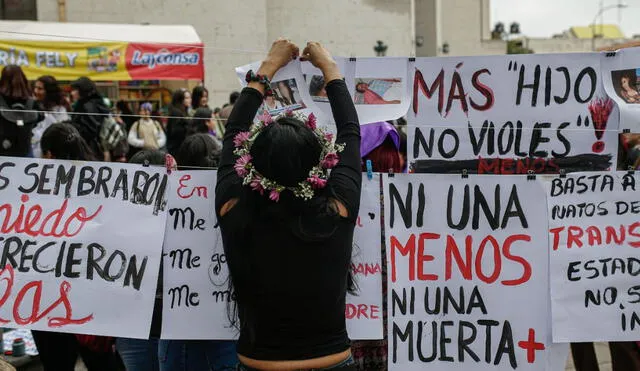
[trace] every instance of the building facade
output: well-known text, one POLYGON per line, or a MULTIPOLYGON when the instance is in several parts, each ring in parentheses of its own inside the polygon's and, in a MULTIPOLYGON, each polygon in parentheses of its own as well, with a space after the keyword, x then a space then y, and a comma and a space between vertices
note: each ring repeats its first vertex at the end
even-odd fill
POLYGON ((447 54, 442 48, 443 43, 448 43, 451 55, 504 54, 504 46, 485 41, 489 38, 489 0, 327 0, 314 2, 294 0, 247 0, 235 2, 214 0, 64 0, 37 0, 37 21, 61 21, 60 7, 62 2, 65 20, 69 22, 89 22, 171 24, 192 24, 205 44, 205 84, 210 91, 212 104, 220 105, 228 99, 229 92, 238 89, 238 82, 233 72, 234 67, 263 58, 272 40, 282 36, 303 44, 309 40, 321 41, 336 55, 351 56, 375 56, 374 47, 379 39, 387 46, 386 56, 431 56, 447 54))
MULTIPOLYGON (((386 47, 386 56, 427 56, 504 54, 507 48, 504 40, 491 40, 490 0, 330 0, 316 1, 284 0, 246 0, 242 1, 194 0, 0 0, 1 8, 5 10, 4 19, 36 19, 40 21, 95 22, 144 24, 190 24, 196 29, 205 46, 205 84, 210 92, 212 105, 219 106, 227 101, 229 92, 240 88, 232 68, 263 58, 271 42, 278 37, 287 37, 300 44, 313 40, 323 42, 335 55, 350 56, 375 56, 374 47, 379 39, 386 47)), ((592 41, 583 39, 544 39, 524 38, 523 43, 537 53, 590 51, 592 41)), ((611 44, 612 40, 596 40, 597 48, 611 44)))

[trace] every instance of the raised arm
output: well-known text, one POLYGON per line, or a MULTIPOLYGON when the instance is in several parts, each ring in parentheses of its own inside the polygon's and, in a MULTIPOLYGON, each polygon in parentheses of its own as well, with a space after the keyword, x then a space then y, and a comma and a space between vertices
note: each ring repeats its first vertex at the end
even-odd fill
POLYGON ((335 62, 327 50, 317 43, 310 42, 302 53, 302 57, 308 60, 323 72, 326 84, 325 88, 329 99, 337 129, 336 143, 345 144, 344 150, 340 155, 340 159, 336 167, 332 169, 328 185, 339 202, 345 209, 349 218, 355 220, 359 211, 361 184, 360 128, 356 111, 353 100, 350 95, 345 82, 335 62))
MULTIPOLYGON (((247 87, 243 89, 240 96, 236 102, 226 124, 223 146, 217 180, 216 191, 216 210, 220 215, 224 215, 226 205, 232 205, 234 199, 238 197, 242 186, 242 181, 235 173, 234 166, 236 159, 234 152, 234 138, 240 132, 249 130, 257 111, 262 103, 265 88, 260 82, 250 82, 247 87)), ((299 54, 298 48, 288 40, 280 39, 274 42, 268 55, 263 62, 256 74, 266 76, 270 81, 277 71, 288 63, 299 54)))

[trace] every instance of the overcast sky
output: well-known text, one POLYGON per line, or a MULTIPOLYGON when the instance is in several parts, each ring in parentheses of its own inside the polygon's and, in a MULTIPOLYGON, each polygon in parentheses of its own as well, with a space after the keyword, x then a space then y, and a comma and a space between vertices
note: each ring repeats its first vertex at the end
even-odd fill
MULTIPOLYGON (((537 37, 549 37, 556 33, 560 33, 572 26, 589 25, 599 10, 601 0, 491 0, 492 14, 492 24, 501 21, 508 27, 511 22, 516 21, 520 23, 522 33, 528 36, 537 37)), ((635 34, 640 34, 640 0, 603 0, 604 6, 616 5, 619 1, 629 6, 619 13, 617 9, 605 10, 604 17, 604 23, 619 23, 623 32, 628 38, 635 34)))

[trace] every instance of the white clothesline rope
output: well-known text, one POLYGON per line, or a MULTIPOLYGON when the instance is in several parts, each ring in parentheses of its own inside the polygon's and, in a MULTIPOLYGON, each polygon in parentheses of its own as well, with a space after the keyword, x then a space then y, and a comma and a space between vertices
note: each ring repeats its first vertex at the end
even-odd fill
MULTIPOLYGON (((124 117, 141 118, 142 116, 134 114, 95 113, 75 112, 66 112, 67 115, 74 116, 76 115, 81 116, 115 116, 124 117)), ((403 124, 398 126, 402 127, 405 126, 410 128, 415 127, 426 129, 434 128, 439 129, 467 129, 469 126, 460 126, 458 127, 450 125, 425 125, 403 124)), ((64 114, 58 111, 36 110, 6 109, 0 109, 0 111, 9 112, 40 113, 47 114, 45 113, 64 114)), ((161 119, 181 119, 204 120, 209 120, 204 118, 195 118, 187 116, 174 116, 152 115, 148 118, 161 119)), ((516 128, 514 126, 513 130, 532 131, 537 130, 546 131, 550 130, 555 131, 558 129, 553 127, 549 128, 534 128, 530 127, 516 128)), ((584 128, 565 128, 561 131, 584 131, 595 132, 594 127, 588 127, 584 128)), ((598 132, 622 132, 622 130, 614 129, 606 129, 602 130, 598 130, 598 132)), ((496 124, 493 131, 499 131, 502 127, 496 124)), ((483 126, 479 125, 473 126, 472 124, 472 128, 480 129, 483 126)), ((225 121, 229 119, 217 118, 217 120, 225 121)), ((519 120, 515 120, 510 122, 514 124, 519 120)))

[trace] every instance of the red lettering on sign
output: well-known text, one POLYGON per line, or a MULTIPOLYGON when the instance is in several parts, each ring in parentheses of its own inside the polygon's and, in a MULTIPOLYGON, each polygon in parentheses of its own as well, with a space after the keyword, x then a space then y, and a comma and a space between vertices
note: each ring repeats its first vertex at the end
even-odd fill
POLYGON ((190 175, 183 175, 179 181, 179 186, 177 190, 178 196, 183 199, 188 199, 192 197, 197 193, 197 197, 208 198, 208 192, 207 187, 201 186, 191 187, 185 183, 192 179, 190 175))
POLYGON ((379 319, 380 309, 377 305, 356 304, 347 303, 345 309, 345 317, 348 319, 379 319))
POLYGON ((61 207, 53 210, 42 219, 43 211, 41 206, 37 204, 30 207, 24 206, 29 200, 29 195, 21 195, 21 203, 16 215, 12 215, 14 211, 11 204, 4 204, 0 205, 0 213, 5 214, 0 228, 0 232, 4 234, 23 233, 32 237, 44 236, 61 237, 72 237, 78 235, 86 223, 96 218, 102 210, 102 206, 99 206, 93 214, 89 215, 84 207, 79 207, 70 215, 66 215, 67 211, 68 199, 63 200, 61 207), (75 231, 70 230, 72 223, 79 223, 75 231), (59 231, 61 224, 63 228, 59 231))
MULTIPOLYGON (((26 325, 33 324, 41 320, 61 305, 64 307, 65 313, 64 317, 52 317, 48 319, 47 323, 49 327, 60 327, 71 324, 83 324, 93 320, 93 314, 77 319, 72 318, 72 306, 68 294, 71 288, 71 284, 66 281, 62 282, 59 287, 59 298, 41 312, 41 303, 43 287, 42 281, 32 281, 27 283, 20 288, 13 303, 12 310, 13 321, 19 325, 26 325), (30 311, 27 316, 22 316, 20 312, 23 303, 28 307, 30 311), (27 294, 33 291, 33 296, 30 303, 27 294)), ((12 266, 8 264, 0 272, 0 281, 6 281, 6 286, 4 292, 0 298, 0 308, 2 308, 12 293, 14 281, 14 270, 12 266)), ((0 323, 8 323, 11 321, 4 319, 0 319, 0 323)))

